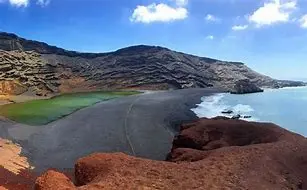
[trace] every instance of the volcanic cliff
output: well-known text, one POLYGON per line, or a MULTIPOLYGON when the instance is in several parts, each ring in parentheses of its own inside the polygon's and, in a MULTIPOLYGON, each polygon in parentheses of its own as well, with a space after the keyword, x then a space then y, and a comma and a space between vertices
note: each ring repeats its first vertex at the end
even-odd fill
POLYGON ((250 83, 258 87, 271 87, 300 86, 305 84, 301 82, 283 81, 275 80, 267 76, 262 75, 252 70, 242 63, 236 62, 227 62, 209 58, 195 56, 173 51, 169 49, 161 47, 140 45, 121 49, 114 52, 104 53, 81 53, 73 51, 69 51, 44 43, 21 38, 16 35, 7 33, 0 33, 0 94, 21 94, 27 91, 32 94, 43 95, 76 91, 82 91, 102 89, 124 89, 128 88, 147 89, 175 89, 199 87, 214 87, 229 91, 238 91, 235 86, 243 80, 248 81, 245 85, 250 83))

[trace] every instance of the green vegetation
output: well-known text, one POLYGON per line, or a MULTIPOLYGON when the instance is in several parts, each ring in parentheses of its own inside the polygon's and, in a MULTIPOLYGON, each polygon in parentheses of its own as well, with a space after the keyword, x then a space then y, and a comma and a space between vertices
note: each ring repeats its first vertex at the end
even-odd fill
POLYGON ((119 91, 115 92, 112 91, 108 92, 92 92, 82 93, 66 94, 54 97, 50 99, 44 100, 35 100, 23 103, 11 104, 0 106, 0 115, 1 115, 17 122, 35 126, 44 125, 63 117, 68 115, 78 110, 95 104, 99 102, 121 97, 131 95, 137 94, 140 92, 130 91, 119 91))

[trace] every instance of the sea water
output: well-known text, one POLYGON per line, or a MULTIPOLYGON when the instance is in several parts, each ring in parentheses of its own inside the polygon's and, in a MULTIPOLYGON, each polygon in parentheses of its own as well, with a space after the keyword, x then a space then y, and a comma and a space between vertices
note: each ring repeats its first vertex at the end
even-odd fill
POLYGON ((296 88, 268 89, 261 93, 239 95, 227 94, 217 94, 212 96, 202 97, 202 102, 192 109, 193 112, 197 114, 198 117, 205 117, 209 118, 217 116, 222 116, 231 117, 238 114, 242 116, 251 116, 251 118, 245 119, 251 121, 268 122, 272 122, 282 127, 305 136, 307 136, 307 87, 300 87, 296 88), (226 110, 230 110, 234 112, 231 114, 221 114, 226 110))

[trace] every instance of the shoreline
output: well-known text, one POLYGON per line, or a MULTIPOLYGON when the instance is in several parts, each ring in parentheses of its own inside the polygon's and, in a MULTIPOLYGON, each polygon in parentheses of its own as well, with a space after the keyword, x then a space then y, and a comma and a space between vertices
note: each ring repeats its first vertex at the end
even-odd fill
MULTIPOLYGON (((40 175, 39 174, 49 168, 54 168, 60 171, 71 171, 77 159, 88 155, 95 152, 102 152, 106 153, 121 152, 128 154, 133 155, 125 138, 126 134, 130 139, 131 143, 134 148, 136 157, 145 158, 153 160, 164 160, 169 153, 173 145, 173 138, 179 131, 179 125, 183 123, 190 123, 199 118, 191 110, 196 104, 200 103, 202 97, 214 96, 223 93, 222 91, 213 89, 186 89, 151 93, 121 98, 99 103, 91 107, 86 108, 45 126, 38 127, 31 129, 24 126, 14 124, 6 127, 8 138, 15 138, 11 141, 18 144, 22 149, 20 156, 26 158, 31 166, 36 168, 28 173, 40 175), (126 122, 125 126, 118 125, 126 122), (125 119, 120 117, 125 115, 125 119)), ((0 139, 3 134, 3 122, 0 117, 0 139)))
MULTIPOLYGON (((97 90, 89 91, 79 91, 68 93, 59 93, 46 96, 27 95, 27 92, 23 94, 19 95, 0 95, 0 106, 3 105, 17 103, 22 103, 35 100, 46 100, 54 98, 60 96, 70 94, 84 93, 99 92, 119 91, 136 91, 145 94, 161 92, 175 91, 173 90, 152 90, 132 89, 115 89, 113 90, 101 90, 95 91, 97 90)), ((285 87, 279 88, 275 88, 263 87, 264 92, 270 91, 281 90, 285 89, 286 90, 290 89, 303 88, 307 88, 307 84, 306 86, 285 87)), ((238 95, 247 95, 245 94, 235 94, 238 95)), ((220 93, 226 93, 221 91, 220 93)), ((188 90, 186 89, 180 89, 183 90, 188 90)))
POLYGON ((94 152, 122 152, 133 155, 126 136, 128 136, 134 149, 136 156, 146 158, 157 160, 164 160, 171 149, 173 138, 179 131, 179 125, 184 122, 192 121, 199 118, 190 109, 201 101, 201 97, 211 95, 223 91, 215 89, 186 89, 151 93, 121 98, 99 103, 91 107, 85 108, 70 115, 64 118, 51 123, 44 126, 34 127, 8 122, 0 120, 0 137, 4 137, 17 143, 22 147, 22 156, 26 157, 38 172, 48 168, 72 168, 75 160, 94 152))
MULTIPOLYGON (((46 96, 28 95, 28 92, 25 93, 20 95, 0 95, 0 106, 3 105, 11 104, 16 103, 22 103, 30 101, 39 100, 46 100, 55 98, 60 96, 73 94, 84 93, 104 92, 118 92, 133 91, 143 93, 147 93, 152 91, 148 90, 135 90, 119 89, 116 89, 112 90, 102 90, 84 91, 79 91, 67 93, 57 93, 50 95, 46 96)), ((152 92, 154 92, 153 90, 152 92)))
POLYGON ((33 126, 38 126, 45 125, 49 123, 67 116, 81 109, 92 106, 97 103, 111 99, 116 98, 138 94, 143 93, 139 91, 93 91, 91 92, 87 92, 69 93, 63 94, 47 97, 40 98, 34 97, 29 97, 19 96, 17 102, 12 100, 0 106, 0 115, 18 123, 26 124, 33 126))
POLYGON ((204 117, 211 118, 221 116, 231 118, 240 115, 242 120, 257 122, 264 122, 275 123, 288 130, 307 137, 307 132, 300 126, 304 126, 305 122, 304 116, 305 116, 303 108, 306 104, 306 86, 303 87, 291 87, 276 89, 268 89, 259 94, 253 94, 233 95, 221 93, 215 94, 211 98, 205 97, 200 104, 196 105, 196 108, 192 109, 200 118, 204 117), (282 108, 284 107, 289 110, 278 110, 278 107, 282 108), (221 113, 224 111, 229 111, 233 111, 230 113, 221 113))
POLYGON ((290 87, 276 88, 278 89, 274 88, 263 88, 264 92, 271 91, 285 90, 298 89, 303 89, 307 88, 307 84, 306 86, 302 86, 290 87))

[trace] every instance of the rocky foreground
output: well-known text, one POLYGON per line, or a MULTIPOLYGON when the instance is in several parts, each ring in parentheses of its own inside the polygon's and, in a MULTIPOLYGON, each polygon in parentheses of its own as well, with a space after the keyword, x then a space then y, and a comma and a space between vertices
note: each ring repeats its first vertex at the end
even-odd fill
POLYGON ((168 157, 168 161, 157 161, 138 158, 119 153, 110 154, 98 153, 79 159, 75 165, 75 182, 71 180, 63 174, 50 170, 36 180, 35 189, 40 190, 65 189, 249 189, 253 190, 266 189, 307 189, 307 140, 303 137, 285 130, 273 124, 248 122, 223 118, 215 119, 201 119, 192 123, 182 125, 180 134, 174 140, 172 150, 168 157))
POLYGON ((259 91, 261 87, 267 87, 276 88, 288 86, 299 86, 306 85, 302 82, 284 81, 276 80, 264 75, 257 73, 242 63, 238 62, 229 62, 177 52, 166 48, 154 46, 147 46, 143 45, 124 48, 113 52, 103 53, 83 53, 66 50, 40 42, 24 39, 13 34, 4 33, 0 33, 0 94, 9 94, 18 95, 27 92, 34 95, 44 96, 67 92, 112 89, 124 89, 128 88, 143 89, 174 89, 214 87, 220 89, 237 93, 245 93, 259 91))

